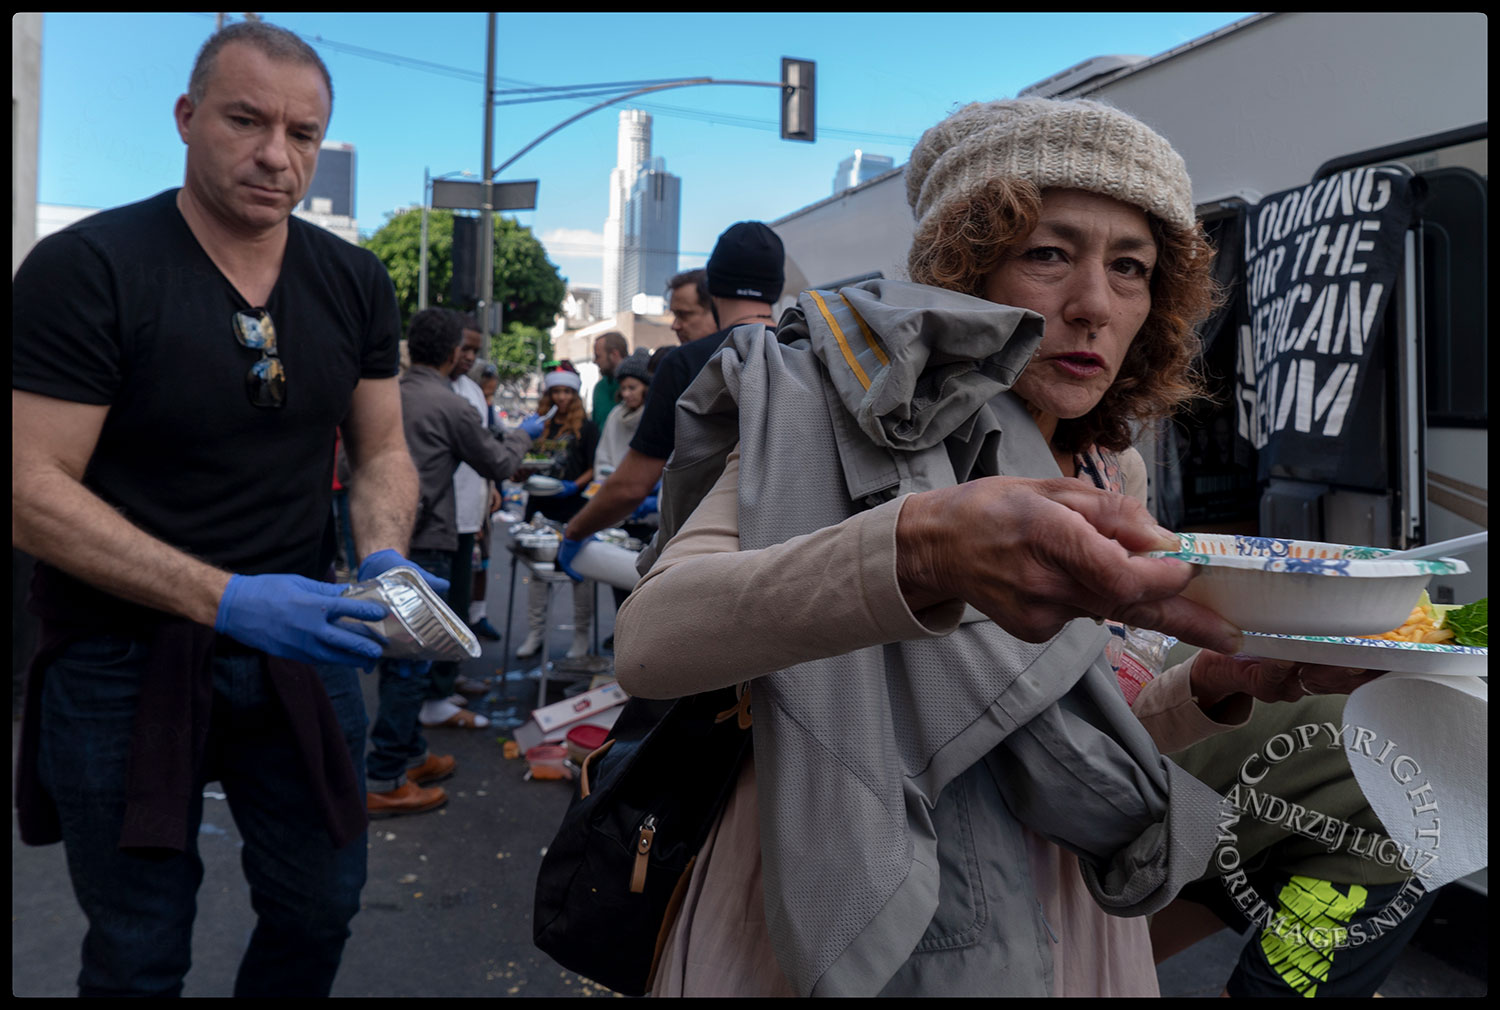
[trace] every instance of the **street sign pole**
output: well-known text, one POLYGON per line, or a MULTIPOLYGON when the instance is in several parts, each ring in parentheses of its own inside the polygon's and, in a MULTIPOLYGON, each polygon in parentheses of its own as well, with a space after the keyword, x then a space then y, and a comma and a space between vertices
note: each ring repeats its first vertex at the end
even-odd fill
POLYGON ((482 168, 483 201, 482 254, 479 258, 481 273, 479 290, 482 301, 479 316, 481 331, 486 337, 484 348, 488 347, 491 308, 494 298, 494 201, 492 175, 489 169, 493 159, 494 75, 496 14, 492 12, 487 15, 487 51, 484 102, 484 120, 482 168))

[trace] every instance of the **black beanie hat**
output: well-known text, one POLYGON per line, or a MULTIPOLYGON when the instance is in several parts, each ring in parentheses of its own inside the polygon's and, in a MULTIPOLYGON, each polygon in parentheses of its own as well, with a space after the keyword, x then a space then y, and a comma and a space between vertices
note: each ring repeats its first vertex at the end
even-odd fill
POLYGON ((744 298, 773 303, 781 296, 784 280, 784 249, 781 240, 769 227, 759 221, 735 223, 721 235, 707 263, 707 278, 710 294, 723 297, 744 298))
POLYGON ((625 358, 616 366, 615 377, 617 381, 622 380, 627 377, 635 378, 649 386, 651 379, 648 366, 650 351, 644 348, 637 348, 633 353, 625 358))

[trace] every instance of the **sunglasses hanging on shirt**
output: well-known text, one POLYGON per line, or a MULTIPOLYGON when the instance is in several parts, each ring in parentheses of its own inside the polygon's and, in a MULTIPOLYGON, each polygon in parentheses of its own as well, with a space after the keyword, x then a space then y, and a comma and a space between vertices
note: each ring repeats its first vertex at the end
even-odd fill
POLYGON ((233 318, 233 325, 236 337, 240 344, 261 353, 261 359, 252 365, 246 377, 246 390, 252 405, 265 408, 279 408, 284 407, 286 378, 283 364, 278 355, 276 331, 269 313, 262 307, 249 310, 236 312, 233 318))

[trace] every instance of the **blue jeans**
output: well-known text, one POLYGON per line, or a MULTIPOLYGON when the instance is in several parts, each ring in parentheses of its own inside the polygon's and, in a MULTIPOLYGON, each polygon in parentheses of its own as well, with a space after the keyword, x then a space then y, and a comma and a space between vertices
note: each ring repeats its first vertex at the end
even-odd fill
MULTIPOLYGON (((43 684, 39 773, 59 810, 71 882, 90 926, 83 942, 80 995, 179 995, 188 969, 197 891, 204 874, 195 840, 203 809, 202 789, 195 789, 189 816, 192 842, 185 853, 124 851, 119 848, 136 703, 150 648, 140 639, 100 636, 75 642, 48 670, 43 684)), ((271 692, 259 654, 218 655, 213 662, 214 705, 209 740, 218 755, 219 778, 243 842, 242 863, 258 920, 237 975, 235 996, 326 996, 330 991, 366 877, 366 835, 335 850, 307 781, 307 770, 280 704, 271 692)), ((318 667, 359 775, 362 771, 366 719, 356 668, 318 667)))
MULTIPOLYGON (((423 763, 427 755, 427 746, 419 719, 420 711, 430 689, 430 676, 425 668, 419 673, 411 673, 410 665, 382 659, 378 665, 379 687, 379 710, 370 734, 371 749, 366 762, 367 787, 370 791, 385 792, 399 787, 406 779, 406 771, 423 763)), ((415 550, 406 555, 409 560, 438 578, 449 579, 453 556, 447 552, 415 550)))
MULTIPOLYGON (((458 537, 458 548, 450 556, 450 570, 443 577, 450 581, 450 589, 444 600, 454 612, 460 622, 467 623, 469 609, 473 594, 473 570, 472 557, 475 533, 461 533, 458 537)), ((455 661, 433 662, 430 672, 426 700, 443 700, 455 693, 457 680, 460 673, 460 664, 455 661)))
POLYGON ((356 551, 352 530, 352 521, 348 493, 347 489, 333 490, 333 506, 339 554, 342 558, 345 568, 352 573, 357 571, 360 559, 356 551))

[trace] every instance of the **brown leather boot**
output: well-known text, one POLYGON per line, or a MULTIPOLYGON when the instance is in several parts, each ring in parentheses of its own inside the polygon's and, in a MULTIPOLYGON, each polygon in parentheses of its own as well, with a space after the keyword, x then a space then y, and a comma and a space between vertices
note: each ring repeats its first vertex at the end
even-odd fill
POLYGON ((367 814, 372 819, 377 819, 428 812, 444 805, 447 801, 447 793, 440 787, 424 788, 409 781, 394 790, 367 793, 367 814))
POLYGON ((439 756, 429 752, 421 765, 408 769, 406 773, 407 781, 419 785, 425 785, 444 780, 452 776, 456 770, 456 759, 452 756, 439 756))

